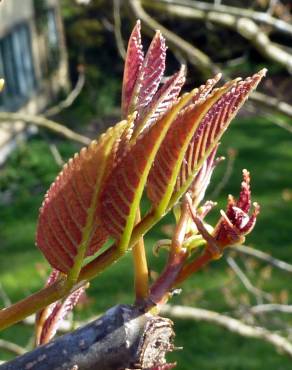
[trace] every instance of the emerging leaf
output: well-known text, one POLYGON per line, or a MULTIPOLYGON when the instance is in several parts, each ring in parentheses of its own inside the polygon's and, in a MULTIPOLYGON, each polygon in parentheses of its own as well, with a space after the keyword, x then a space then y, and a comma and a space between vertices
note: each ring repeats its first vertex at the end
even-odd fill
POLYGON ((241 184, 241 192, 237 201, 229 194, 226 212, 221 211, 221 217, 214 230, 213 235, 216 242, 221 248, 238 243, 242 244, 245 240, 244 236, 251 232, 254 227, 261 207, 257 203, 253 203, 254 209, 250 216, 249 214, 251 207, 250 173, 246 170, 243 170, 243 180, 241 184))
POLYGON ((137 111, 139 116, 141 112, 151 101, 159 86, 164 72, 165 66, 166 51, 165 40, 159 31, 157 31, 153 39, 144 60, 141 42, 140 27, 140 21, 138 21, 131 35, 129 40, 125 66, 122 93, 122 114, 125 118, 129 114, 137 111))
POLYGON ((208 80, 206 85, 202 85, 199 89, 195 90, 193 96, 184 107, 173 123, 163 142, 157 155, 147 183, 147 195, 156 207, 164 208, 162 212, 164 212, 179 172, 180 164, 177 159, 183 160, 184 151, 186 150, 184 141, 191 138, 193 134, 188 130, 196 124, 198 119, 197 114, 196 107, 201 105, 205 101, 208 94, 220 78, 220 74, 213 79, 208 80), (183 132, 178 136, 178 130, 183 132))
POLYGON ((143 109, 141 113, 138 117, 135 122, 135 134, 136 136, 140 133, 145 129, 156 122, 176 101, 178 96, 185 81, 185 68, 183 65, 180 70, 172 76, 167 79, 167 80, 157 92, 154 96, 151 102, 143 109))
POLYGON ((158 88, 163 76, 165 68, 166 51, 165 40, 162 36, 160 31, 157 31, 151 43, 146 55, 142 66, 137 79, 135 88, 137 95, 132 102, 134 110, 137 110, 138 116, 142 111, 151 101, 158 88))
POLYGON ((56 302, 50 313, 46 319, 44 323, 38 339, 37 344, 40 345, 48 343, 55 335, 62 320, 71 312, 78 302, 86 288, 82 287, 72 293, 66 298, 62 301, 56 302))
POLYGON ((168 209, 172 207, 177 201, 188 189, 193 181, 194 177, 210 154, 214 149, 230 122, 250 93, 257 85, 266 72, 264 70, 243 81, 235 80, 230 82, 203 98, 199 97, 195 102, 184 109, 172 125, 165 138, 156 157, 147 185, 148 195, 155 206, 159 214, 162 214, 168 209))
POLYGON ((140 134, 144 130, 157 121, 176 101, 185 80, 185 68, 183 65, 180 70, 168 79, 158 91, 162 79, 165 68, 166 51, 165 40, 159 31, 157 31, 152 41, 144 59, 142 48, 140 30, 140 21, 138 21, 130 37, 126 58, 124 75, 122 93, 122 114, 125 118, 130 114, 135 113, 132 124, 123 133, 118 151, 118 156, 122 157, 140 134))
POLYGON ((136 25, 133 30, 128 43, 128 47, 126 59, 125 63, 124 72, 122 92, 122 116, 126 118, 129 112, 129 108, 131 101, 133 97, 135 85, 144 59, 143 51, 141 41, 140 27, 141 29, 140 21, 137 21, 136 25))
MULTIPOLYGON (((58 301, 56 301, 43 309, 37 313, 35 321, 35 330, 36 328, 35 341, 37 346, 40 345, 40 342, 43 330, 44 325, 49 316, 50 316, 58 303, 58 301)), ((56 282, 60 277, 61 275, 60 271, 53 269, 49 276, 45 285, 46 287, 50 286, 56 282)))
POLYGON ((154 125, 150 126, 148 130, 145 130, 132 146, 125 157, 120 162, 116 169, 107 180, 101 198, 102 202, 101 211, 103 224, 110 234, 119 239, 120 239, 120 249, 126 249, 134 224, 136 213, 140 202, 147 178, 149 172, 156 154, 170 126, 180 110, 192 97, 194 93, 191 92, 180 99, 178 103, 173 106, 168 113, 164 116, 154 125))
POLYGON ((98 141, 93 141, 88 148, 84 148, 67 163, 47 193, 40 211, 37 229, 36 242, 50 264, 58 270, 68 274, 77 257, 83 258, 96 252, 107 238, 107 232, 101 225, 98 213, 99 196, 104 182, 115 162, 116 144, 121 134, 127 125, 127 121, 122 121, 102 135, 98 141))
MULTIPOLYGON (((196 209, 203 199, 205 195, 206 190, 210 182, 211 177, 214 170, 218 163, 222 161, 224 157, 215 158, 219 145, 217 144, 205 161, 196 175, 191 185, 188 190, 192 200, 193 205, 196 209)), ((178 181, 181 179, 179 177, 178 181)))

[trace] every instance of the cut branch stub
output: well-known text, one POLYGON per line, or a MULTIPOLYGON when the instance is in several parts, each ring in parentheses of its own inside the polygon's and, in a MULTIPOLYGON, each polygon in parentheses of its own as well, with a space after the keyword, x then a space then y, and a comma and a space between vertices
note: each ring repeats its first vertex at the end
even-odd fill
POLYGON ((163 368, 166 363, 165 357, 168 352, 173 350, 174 331, 172 322, 168 319, 142 312, 135 306, 120 305, 111 308, 100 318, 72 332, 57 338, 49 343, 38 347, 32 351, 0 366, 0 370, 18 370, 22 369, 41 370, 80 369, 86 370, 97 369, 106 370, 129 369, 138 369, 163 368))
POLYGON ((150 173, 147 185, 147 192, 149 197, 156 208, 157 213, 161 214, 172 207, 181 196, 186 192, 203 163, 217 145, 222 135, 227 128, 231 120, 235 115, 250 93, 257 85, 266 72, 263 70, 258 73, 250 77, 243 81, 234 80, 215 90, 206 97, 199 99, 183 110, 169 130, 163 142, 155 159, 154 165, 150 173))
POLYGON ((86 255, 93 255, 107 238, 107 232, 101 225, 98 214, 99 195, 104 181, 114 164, 115 144, 127 125, 127 121, 123 121, 110 129, 97 140, 92 142, 87 148, 83 148, 80 153, 75 155, 65 166, 55 181, 51 186, 46 195, 40 211, 37 229, 36 242, 51 266, 65 273, 70 271, 75 262, 76 258, 80 258, 81 262, 86 255))

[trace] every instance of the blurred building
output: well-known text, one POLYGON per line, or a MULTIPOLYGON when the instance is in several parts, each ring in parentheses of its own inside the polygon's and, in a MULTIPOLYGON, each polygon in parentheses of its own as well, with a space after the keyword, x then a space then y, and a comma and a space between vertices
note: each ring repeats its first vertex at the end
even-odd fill
POLYGON ((58 93, 68 87, 68 77, 67 62, 62 23, 58 0, 3 0, 0 4, 0 77, 5 78, 5 88, 0 96, 0 109, 15 111, 21 108, 32 113, 40 111, 54 99, 58 93))
MULTIPOLYGON (((0 111, 21 111, 32 114, 40 112, 57 98, 60 93, 68 90, 68 72, 66 51, 61 14, 58 0, 1 0, 0 5, 0 77, 5 79, 5 87, 0 96, 0 111)), ((0 148, 14 135, 22 131, 23 125, 20 121, 17 125, 13 125, 13 133, 11 129, 11 124, 1 125, 0 138, 0 148)))

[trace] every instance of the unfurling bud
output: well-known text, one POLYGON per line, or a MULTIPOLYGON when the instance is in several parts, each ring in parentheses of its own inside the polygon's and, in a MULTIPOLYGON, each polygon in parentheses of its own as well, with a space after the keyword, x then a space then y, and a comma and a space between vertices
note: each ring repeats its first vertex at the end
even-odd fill
POLYGON ((213 236, 216 240, 216 244, 221 247, 225 247, 229 245, 238 244, 243 244, 246 235, 251 232, 255 225, 257 216, 260 210, 260 206, 256 203, 253 203, 254 211, 250 214, 249 214, 251 207, 250 175, 247 170, 243 170, 243 181, 241 185, 241 192, 237 201, 230 195, 228 198, 228 202, 226 212, 221 211, 221 217, 214 230, 213 236))

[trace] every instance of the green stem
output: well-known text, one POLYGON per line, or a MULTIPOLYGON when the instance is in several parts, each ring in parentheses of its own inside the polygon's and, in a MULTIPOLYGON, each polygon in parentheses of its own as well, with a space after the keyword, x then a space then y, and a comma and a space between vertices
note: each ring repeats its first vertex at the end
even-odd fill
POLYGON ((156 304, 160 304, 164 302, 168 298, 170 290, 179 273, 182 269, 188 254, 187 250, 183 246, 184 241, 187 228, 188 221, 190 216, 187 202, 184 199, 181 208, 181 213, 174 232, 170 249, 168 260, 165 269, 152 286, 150 290, 150 301, 156 304))
POLYGON ((11 306, 0 311, 0 330, 4 329, 12 325, 30 315, 38 311, 44 307, 61 298, 68 292, 64 285, 64 280, 61 280, 47 287, 42 289, 11 306))
MULTIPOLYGON (((139 302, 143 300, 148 297, 149 291, 148 266, 143 236, 139 238, 137 243, 133 246, 132 251, 134 267, 134 278, 135 294, 136 302, 139 302)), ((136 216, 136 224, 141 221, 141 214, 139 209, 136 216)))
POLYGON ((184 281, 191 275, 201 269, 213 260, 214 260, 214 258, 212 254, 209 250, 207 247, 204 252, 197 258, 193 261, 188 264, 181 270, 173 284, 173 288, 180 284, 184 281))
MULTIPOLYGON (((63 280, 55 283, 48 287, 46 287, 18 302, 0 311, 0 330, 4 329, 20 321, 50 304, 62 298, 69 293, 71 287, 63 280)), ((118 260, 123 255, 114 244, 88 264, 81 269, 77 282, 85 280, 91 280, 97 275, 110 265, 118 260)), ((132 235, 130 243, 131 247, 136 244, 139 239, 146 233, 157 220, 157 218, 153 212, 149 212, 135 228, 132 235)))
MULTIPOLYGON (((44 288, 20 301, 0 311, 0 330, 4 329, 22 320, 28 316, 38 311, 69 294, 71 289, 65 281, 61 280, 49 286, 44 288)), ((107 250, 87 265, 82 269, 78 278, 78 282, 85 280, 90 280, 107 267, 114 262, 121 256, 115 245, 114 245, 107 250)))

